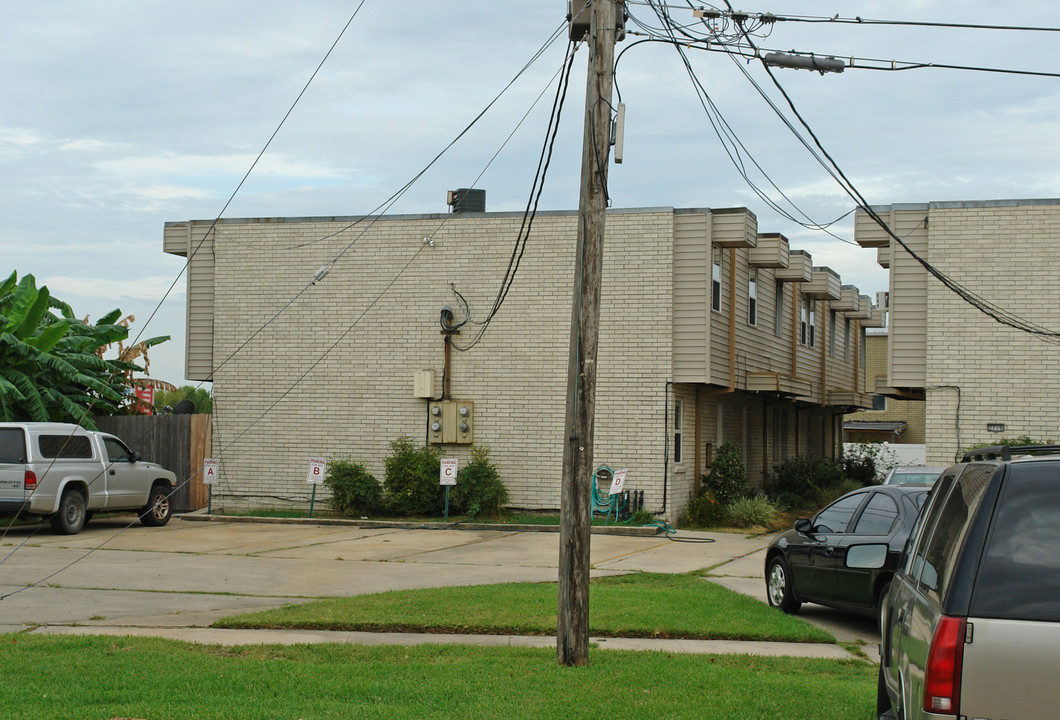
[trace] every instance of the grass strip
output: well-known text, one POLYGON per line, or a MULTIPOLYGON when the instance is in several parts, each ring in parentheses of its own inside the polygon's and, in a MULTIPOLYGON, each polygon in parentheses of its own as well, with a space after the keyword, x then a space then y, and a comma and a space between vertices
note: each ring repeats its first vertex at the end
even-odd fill
MULTIPOLYGON (((556 583, 510 583, 494 585, 408 590, 341 598, 332 598, 220 619, 213 627, 439 633, 547 635, 556 633, 557 591, 556 583)), ((815 626, 694 575, 637 573, 591 580, 590 587, 590 633, 595 636, 618 637, 750 640, 792 642, 836 642, 833 636, 815 626)))
POLYGON ((454 646, 368 647, 342 645, 218 647, 142 638, 21 636, 0 634, 0 697, 7 720, 66 720, 70 718, 165 718, 169 720, 376 718, 504 718, 510 720, 545 718, 686 718, 698 720, 765 720, 812 717, 818 720, 870 720, 875 703, 875 669, 864 662, 741 656, 696 656, 646 652, 592 651, 587 667, 558 667, 553 650, 454 646))

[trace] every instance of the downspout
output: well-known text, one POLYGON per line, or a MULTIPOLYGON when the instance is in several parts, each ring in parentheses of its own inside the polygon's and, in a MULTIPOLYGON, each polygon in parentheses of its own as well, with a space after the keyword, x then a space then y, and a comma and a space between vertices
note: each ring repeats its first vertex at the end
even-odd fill
POLYGON ((693 486, 695 495, 699 494, 701 482, 702 468, 700 451, 701 445, 701 409, 700 405, 701 401, 702 391, 702 387, 697 387, 695 397, 694 460, 694 479, 693 486))
POLYGON ((827 300, 822 303, 822 342, 820 347, 821 351, 821 406, 827 406, 827 361, 828 333, 829 321, 828 323, 829 304, 827 300))
POLYGON ((729 392, 734 392, 736 384, 736 367, 735 363, 736 357, 736 248, 730 248, 730 271, 729 275, 730 295, 729 322, 729 392))
POLYGON ((669 467, 669 395, 670 387, 674 384, 673 381, 666 381, 664 393, 664 467, 663 490, 663 496, 662 509, 656 514, 663 515, 666 513, 667 504, 669 467))

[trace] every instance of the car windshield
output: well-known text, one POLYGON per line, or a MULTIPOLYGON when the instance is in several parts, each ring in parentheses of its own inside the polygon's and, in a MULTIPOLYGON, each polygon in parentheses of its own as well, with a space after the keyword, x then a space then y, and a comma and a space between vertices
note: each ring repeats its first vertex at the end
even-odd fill
POLYGON ((914 467, 902 468, 900 467, 893 469, 885 480, 885 484, 894 485, 930 485, 934 483, 941 473, 941 469, 926 467, 914 467))

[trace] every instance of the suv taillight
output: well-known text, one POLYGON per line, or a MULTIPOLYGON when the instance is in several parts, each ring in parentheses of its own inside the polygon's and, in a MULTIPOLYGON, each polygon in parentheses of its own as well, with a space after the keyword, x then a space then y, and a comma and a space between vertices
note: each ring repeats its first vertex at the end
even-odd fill
POLYGON ((934 632, 929 651, 925 677, 923 707, 926 712, 958 715, 964 646, 967 619, 942 616, 934 632))
POLYGON ((37 478, 35 474, 31 471, 27 470, 24 477, 24 489, 32 491, 36 489, 37 485, 37 478))

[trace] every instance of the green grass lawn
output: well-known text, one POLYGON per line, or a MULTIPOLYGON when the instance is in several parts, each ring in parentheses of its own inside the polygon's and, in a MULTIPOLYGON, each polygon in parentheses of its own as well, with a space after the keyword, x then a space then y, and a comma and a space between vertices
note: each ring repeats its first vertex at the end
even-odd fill
POLYGON ((312 720, 328 718, 505 718, 587 718, 731 720, 776 720, 813 717, 817 720, 871 720, 875 694, 875 668, 865 662, 731 656, 698 656, 648 652, 590 651, 590 665, 574 669, 557 666, 553 650, 453 646, 369 647, 339 645, 218 647, 193 645, 161 640, 105 637, 55 637, 0 634, 0 703, 8 720, 143 718, 150 720, 312 720))
MULTIPOLYGON (((557 591, 556 583, 514 583, 508 584, 399 591, 345 598, 332 598, 221 619, 214 627, 237 628, 268 628, 411 632, 548 635, 556 633, 557 591)), ((796 642, 836 642, 830 634, 806 622, 691 574, 680 575, 636 573, 592 580, 590 587, 590 634, 597 636, 791 641, 796 642)))

